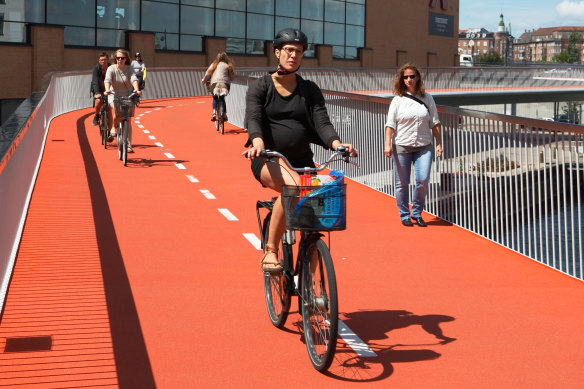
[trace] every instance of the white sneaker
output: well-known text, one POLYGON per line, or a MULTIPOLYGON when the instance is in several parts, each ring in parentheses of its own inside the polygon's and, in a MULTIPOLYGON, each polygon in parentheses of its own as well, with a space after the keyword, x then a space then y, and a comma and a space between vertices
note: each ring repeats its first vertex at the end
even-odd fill
POLYGON ((115 137, 117 134, 116 130, 114 129, 116 128, 112 128, 110 131, 110 135, 113 137, 115 137))

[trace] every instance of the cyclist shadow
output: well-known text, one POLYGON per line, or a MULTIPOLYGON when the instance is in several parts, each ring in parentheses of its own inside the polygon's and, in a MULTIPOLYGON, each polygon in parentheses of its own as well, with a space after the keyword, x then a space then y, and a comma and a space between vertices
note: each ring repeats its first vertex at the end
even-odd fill
POLYGON ((169 166, 174 165, 180 163, 185 163, 190 161, 184 160, 175 160, 177 159, 169 160, 170 159, 157 160, 146 158, 139 158, 129 157, 127 161, 127 166, 130 167, 145 168, 149 168, 161 166, 169 166))
POLYGON ((440 326, 441 323, 453 321, 454 317, 436 314, 422 315, 417 315, 405 310, 369 310, 349 313, 340 316, 345 325, 351 329, 370 349, 359 343, 352 343, 350 335, 345 342, 339 338, 335 360, 326 374, 339 380, 359 382, 377 381, 393 375, 393 363, 419 362, 438 359, 442 355, 430 348, 435 347, 440 347, 456 340, 457 339, 445 335, 440 326), (404 344, 400 343, 391 344, 383 340, 392 338, 390 332, 412 326, 418 326, 428 334, 434 337, 435 341, 404 344), (356 350, 363 356, 355 355, 356 350))
POLYGON ((230 128, 227 127, 226 126, 224 135, 236 135, 246 133, 247 131, 238 127, 234 127, 230 128))

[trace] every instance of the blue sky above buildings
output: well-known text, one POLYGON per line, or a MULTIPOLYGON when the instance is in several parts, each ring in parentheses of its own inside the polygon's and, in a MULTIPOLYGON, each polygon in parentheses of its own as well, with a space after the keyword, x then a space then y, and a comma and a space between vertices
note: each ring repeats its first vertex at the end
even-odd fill
POLYGON ((511 23, 511 33, 518 38, 526 30, 559 26, 584 26, 584 0, 460 0, 459 11, 459 29, 484 28, 490 31, 496 31, 500 20, 500 14, 503 13, 506 27, 511 23))

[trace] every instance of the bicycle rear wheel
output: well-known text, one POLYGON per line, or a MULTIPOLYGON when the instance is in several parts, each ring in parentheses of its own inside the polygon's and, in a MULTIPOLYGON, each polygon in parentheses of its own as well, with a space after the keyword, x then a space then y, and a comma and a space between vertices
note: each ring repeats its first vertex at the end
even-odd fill
MULTIPOLYGON (((284 271, 279 273, 264 273, 264 287, 266 304, 270 320, 274 326, 281 328, 286 321, 289 311, 291 299, 293 281, 291 276, 292 272, 292 261, 293 255, 291 245, 287 244, 281 243, 278 255, 278 259, 283 263, 284 271)), ((271 217, 271 213, 265 218, 263 229, 263 246, 265 251, 271 217)))
POLYGON ((338 307, 336 277, 330 252, 323 240, 319 239, 308 244, 305 254, 306 256, 302 271, 302 316, 305 340, 310 359, 317 371, 324 371, 329 367, 333 359, 336 348, 338 325, 338 307))

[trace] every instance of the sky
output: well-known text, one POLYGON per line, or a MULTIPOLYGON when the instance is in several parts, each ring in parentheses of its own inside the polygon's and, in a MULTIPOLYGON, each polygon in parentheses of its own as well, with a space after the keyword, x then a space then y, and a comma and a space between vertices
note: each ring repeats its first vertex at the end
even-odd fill
POLYGON ((544 27, 569 26, 584 26, 584 0, 464 0, 459 0, 459 29, 484 28, 489 31, 496 31, 500 20, 500 14, 503 14, 506 27, 511 26, 511 32, 513 36, 518 37, 526 30, 536 29, 544 27))

